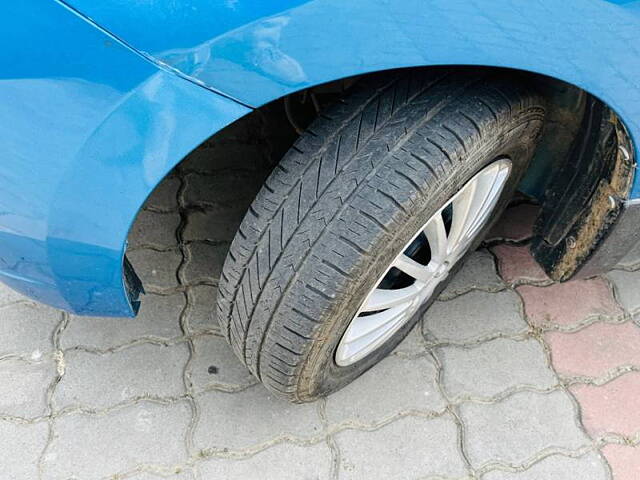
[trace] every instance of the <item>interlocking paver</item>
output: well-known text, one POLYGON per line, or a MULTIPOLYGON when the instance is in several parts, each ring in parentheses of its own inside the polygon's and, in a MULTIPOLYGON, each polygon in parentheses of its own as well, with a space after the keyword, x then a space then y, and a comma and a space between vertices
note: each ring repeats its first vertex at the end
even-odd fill
POLYGON ((408 359, 398 356, 389 356, 354 382, 327 399, 326 410, 327 419, 331 423, 353 422, 372 424, 402 412, 413 411, 441 411, 447 406, 436 384, 437 370, 432 360, 428 356, 408 359))
POLYGON ((255 379, 244 365, 242 365, 223 338, 215 336, 208 335, 196 338, 193 342, 195 351, 190 366, 190 376, 195 390, 200 391, 208 389, 238 390, 256 383, 255 379))
POLYGON ((530 283, 545 283, 550 281, 548 277, 544 271, 532 256, 528 246, 524 246, 505 244, 500 244, 491 248, 498 260, 498 268, 500 275, 506 282, 511 284, 530 283))
POLYGON ((469 255, 465 263, 446 288, 439 297, 443 299, 451 298, 475 289, 481 289, 487 291, 497 291, 505 287, 503 280, 497 274, 493 257, 490 253, 485 250, 479 250, 469 255))
POLYGON ((101 350, 105 350, 134 342, 139 339, 148 338, 159 340, 168 340, 183 336, 179 324, 179 317, 186 303, 183 293, 169 295, 146 294, 143 298, 139 314, 134 318, 90 317, 72 317, 61 339, 61 347, 65 349, 75 347, 79 345, 101 350))
POLYGON ((483 480, 575 480, 579 478, 581 480, 607 480, 609 477, 603 461, 596 453, 589 453, 577 458, 573 458, 562 455, 552 455, 538 461, 532 466, 525 471, 517 472, 494 471, 490 472, 483 476, 483 480))
POLYGON ((159 249, 165 249, 173 247, 177 247, 178 243, 175 233, 181 221, 179 213, 159 213, 147 210, 142 210, 138 215, 129 233, 128 240, 130 247, 134 248, 147 245, 159 249))
POLYGON ((178 281, 176 272, 182 261, 182 256, 179 251, 157 251, 149 249, 141 249, 128 252, 127 256, 143 284, 145 289, 151 292, 155 290, 162 291, 174 288, 178 286, 178 281))
POLYGON ((22 354, 38 358, 53 349, 52 338, 52 332, 61 319, 61 313, 51 308, 40 305, 30 304, 18 304, 8 308, 0 309, 0 357, 9 354, 22 354))
POLYGON ((509 290, 496 293, 490 293, 479 291, 474 291, 447 301, 436 301, 423 317, 423 331, 428 341, 447 342, 467 342, 490 336, 520 334, 528 331, 528 326, 522 317, 521 302, 517 294, 509 290))
MULTIPOLYGON (((483 480, 609 479, 603 457, 592 451, 599 434, 614 431, 613 441, 637 442, 637 415, 630 408, 638 397, 637 373, 623 373, 639 366, 637 326, 602 324, 625 319, 602 278, 536 289, 525 284, 552 285, 533 260, 526 245, 538 207, 521 203, 509 209, 489 236, 490 250, 475 251, 430 311, 392 355, 343 390, 315 404, 290 405, 271 396, 236 359, 222 337, 213 314, 220 270, 235 229, 266 175, 268 161, 288 134, 278 126, 267 150, 255 134, 267 127, 255 114, 193 152, 151 195, 131 231, 129 257, 147 290, 137 319, 88 318, 73 316, 58 336, 57 365, 63 374, 56 386, 53 333, 63 318, 58 311, 39 306, 4 287, 0 287, 0 478, 37 478, 37 464, 48 434, 46 390, 54 385, 52 435, 42 463, 45 479, 110 478, 127 471, 132 479, 287 478, 391 478, 470 479, 459 444, 463 441, 466 453, 483 480), (567 378, 592 439, 586 437, 578 420, 578 409, 564 390, 552 391, 557 380, 547 361, 537 334, 525 321, 522 302, 534 326, 547 325, 574 333, 544 333, 560 374, 597 376, 596 380, 567 378), (6 421, 10 416, 33 417, 38 423, 20 425, 6 421), (462 420, 462 436, 441 392, 457 403, 449 407, 462 420), (581 331, 585 319, 599 322, 581 331), (523 462, 518 472, 505 471, 523 462)), ((637 479, 640 446, 606 445, 602 449, 617 480, 637 479)), ((620 271, 608 275, 619 302, 631 313, 640 312, 639 272, 620 271)), ((640 267, 640 248, 620 263, 626 271, 640 267)))
POLYGON ((640 401, 640 372, 629 372, 601 386, 587 385, 575 385, 570 389, 580 404, 582 420, 585 427, 590 434, 595 437, 609 433, 616 433, 631 437, 637 434, 640 435, 640 409, 632 407, 640 401))
POLYGON ((234 135, 230 132, 223 132, 227 139, 217 138, 211 145, 207 145, 196 150, 187 157, 182 164, 182 169, 189 172, 196 172, 206 174, 224 174, 226 170, 254 172, 260 168, 260 161, 264 154, 264 149, 262 145, 252 144, 246 144, 253 139, 241 135, 234 135))
POLYGON ((640 310, 640 296, 638 293, 640 290, 640 271, 634 271, 630 272, 617 270, 608 273, 607 276, 614 285, 617 297, 625 310, 631 314, 637 314, 640 310))
POLYGON ((46 391, 56 374, 55 364, 51 358, 44 358, 39 362, 28 362, 17 359, 10 359, 0 362, 0 415, 7 415, 25 418, 31 418, 46 414, 46 391))
POLYGON ((318 436, 322 430, 315 404, 294 405, 272 396, 264 387, 258 385, 233 394, 214 391, 198 395, 197 400, 200 412, 200 418, 194 436, 194 444, 199 450, 214 449, 242 449, 269 442, 279 438, 292 436, 301 439, 318 436))
POLYGON ((548 389, 558 383, 553 373, 548 367, 544 351, 541 345, 535 340, 516 341, 507 339, 497 339, 470 348, 446 347, 438 350, 437 354, 441 359, 444 372, 442 382, 448 397, 453 400, 474 397, 488 398, 517 387, 526 386, 539 389, 548 389))
POLYGON ((520 242, 532 237, 533 225, 539 212, 539 206, 523 203, 508 208, 504 213, 501 219, 492 229, 487 236, 486 241, 507 240, 520 242))
POLYGON ((551 350, 553 364, 558 372, 565 375, 579 375, 595 377, 602 376, 608 372, 622 365, 633 365, 640 366, 640 329, 632 323, 628 322, 623 324, 616 324, 596 323, 574 333, 554 332, 549 332, 544 335, 551 350))
POLYGON ((4 285, 0 285, 0 313, 3 308, 13 307, 16 302, 23 303, 30 303, 35 304, 35 302, 25 297, 8 287, 4 285))
POLYGON ((135 480, 158 480, 159 477, 163 480, 196 480, 197 478, 194 472, 190 470, 187 470, 172 474, 168 474, 163 470, 161 474, 144 472, 137 474, 131 478, 135 480))
POLYGON ((606 445, 602 450, 611 468, 614 480, 638 480, 640 472, 640 447, 635 447, 623 445, 613 445, 606 445))
POLYGON ((640 266, 640 243, 637 243, 623 258, 619 263, 619 267, 630 269, 638 269, 640 266))
POLYGON ((607 283, 600 278, 585 280, 577 280, 541 287, 527 285, 518 287, 517 290, 523 298, 525 305, 525 311, 530 321, 537 326, 568 325, 574 325, 587 319, 602 318, 612 319, 621 318, 623 313, 615 301, 607 283))
POLYGON ((189 328, 194 333, 202 331, 219 331, 219 324, 215 314, 215 309, 217 294, 217 287, 206 285, 197 285, 189 288, 190 305, 185 314, 189 328))
POLYGON ((248 171, 240 171, 229 175, 211 175, 187 174, 184 178, 185 185, 183 194, 185 205, 196 205, 200 206, 207 205, 219 207, 233 204, 235 209, 240 205, 245 205, 245 210, 249 206, 262 183, 262 178, 254 172, 248 171))
POLYGON ((16 424, 6 421, 0 420, 0 476, 7 479, 38 479, 38 459, 47 442, 48 430, 46 422, 42 422, 34 424, 16 424))
POLYGON ((466 403, 460 406, 460 415, 466 428, 465 445, 471 465, 478 468, 491 462, 498 462, 517 465, 529 461, 545 448, 556 447, 573 450, 590 445, 590 441, 579 427, 575 416, 574 407, 568 395, 562 391, 555 391, 548 394, 525 392, 518 393, 498 403, 490 404, 466 403))
POLYGON ((183 402, 167 405, 161 405, 148 402, 141 402, 133 406, 114 411, 107 415, 68 415, 58 418, 54 423, 54 436, 43 458, 43 479, 57 480, 70 477, 85 480, 101 479, 122 472, 128 472, 143 464, 147 465, 151 464, 171 470, 187 461, 187 455, 184 440, 191 413, 189 406, 183 402))
POLYGON ((408 357, 412 357, 424 355, 427 351, 427 344, 422 334, 421 322, 418 322, 405 338, 394 350, 391 355, 396 355, 408 357))
POLYGON ((177 206, 176 201, 178 192, 180 188, 181 184, 180 178, 174 175, 170 175, 163 180, 153 191, 145 203, 145 207, 158 210, 159 211, 175 211, 177 206))
POLYGON ((186 242, 197 241, 222 242, 228 246, 233 239, 243 217, 247 210, 248 205, 244 204, 235 204, 228 207, 202 210, 197 210, 189 213, 187 223, 184 229, 183 238, 186 242))
POLYGON ((346 430, 336 435, 336 441, 341 453, 340 478, 344 480, 366 480, 376 478, 389 478, 416 479, 434 476, 453 478, 466 477, 468 473, 457 445, 457 427, 450 417, 430 419, 414 417, 405 417, 372 432, 353 430, 346 430))
POLYGON ((228 251, 228 245, 209 244, 207 243, 198 242, 188 244, 189 258, 183 270, 184 280, 187 284, 192 284, 204 282, 217 282, 221 273, 223 263, 228 251))
POLYGON ((55 405, 59 408, 79 405, 97 408, 106 408, 139 397, 178 397, 184 393, 183 370, 189 356, 188 346, 183 343, 168 347, 149 344, 137 345, 121 351, 101 355, 82 352, 70 352, 65 355, 66 370, 56 389, 54 397, 55 405))
POLYGON ((247 458, 235 459, 217 458, 205 461, 199 467, 204 479, 235 479, 252 480, 275 479, 281 480, 324 479, 330 478, 332 461, 330 449, 323 443, 302 446, 284 443, 269 448, 247 458))

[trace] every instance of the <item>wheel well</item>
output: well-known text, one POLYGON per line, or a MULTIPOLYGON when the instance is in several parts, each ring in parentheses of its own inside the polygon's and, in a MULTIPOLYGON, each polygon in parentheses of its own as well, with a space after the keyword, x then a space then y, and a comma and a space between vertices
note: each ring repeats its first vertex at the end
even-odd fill
MULTIPOLYGON (((554 78, 533 73, 499 68, 471 67, 509 76, 515 81, 527 82, 543 94, 547 107, 546 124, 536 153, 519 189, 540 204, 542 213, 536 224, 533 248, 536 259, 553 278, 565 279, 570 277, 606 235, 630 189, 632 176, 632 148, 622 122, 607 106, 584 90, 554 78), (618 145, 629 155, 625 158, 619 154, 618 145), (578 194, 568 196, 561 194, 569 189, 578 194), (562 209, 557 208, 559 202, 565 202, 562 209), (602 185, 615 186, 606 190, 602 185), (596 216, 590 215, 594 210, 599 212, 596 216)), ((326 105, 335 101, 363 76, 357 76, 335 81, 299 91, 273 101, 255 110, 224 128, 205 141, 178 164, 165 180, 180 177, 184 190, 189 188, 189 177, 202 176, 210 181, 212 188, 200 188, 196 202, 183 194, 181 209, 199 210, 214 223, 227 222, 214 237, 200 239, 224 247, 228 247, 246 211, 265 179, 299 135, 323 110, 326 105), (235 216, 221 213, 217 206, 232 207, 235 216), (219 182, 225 178, 233 185, 226 188, 219 182), (246 180, 238 182, 234 175, 242 177, 246 180)), ((147 203, 154 201, 154 192, 147 203)), ((135 240, 129 242, 135 249, 135 240)), ((220 268, 211 266, 213 272, 220 268)), ((162 190, 162 183, 155 190, 162 190)))

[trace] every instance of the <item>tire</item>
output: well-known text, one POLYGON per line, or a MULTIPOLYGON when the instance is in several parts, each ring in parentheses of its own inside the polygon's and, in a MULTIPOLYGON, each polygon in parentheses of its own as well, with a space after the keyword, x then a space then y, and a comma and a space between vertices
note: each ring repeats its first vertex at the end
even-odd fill
POLYGON ((512 161, 511 172, 489 220, 476 235, 470 249, 476 247, 511 197, 533 153, 544 119, 543 101, 519 79, 462 70, 437 70, 397 71, 363 79, 346 96, 323 113, 295 143, 269 177, 247 213, 233 241, 221 275, 217 311, 221 328, 236 355, 265 386, 276 394, 294 402, 307 402, 328 394, 348 384, 387 355, 402 340, 445 285, 444 280, 418 311, 381 346, 357 361, 343 367, 336 364, 336 348, 367 295, 418 230, 478 172, 498 157, 507 157, 512 161))

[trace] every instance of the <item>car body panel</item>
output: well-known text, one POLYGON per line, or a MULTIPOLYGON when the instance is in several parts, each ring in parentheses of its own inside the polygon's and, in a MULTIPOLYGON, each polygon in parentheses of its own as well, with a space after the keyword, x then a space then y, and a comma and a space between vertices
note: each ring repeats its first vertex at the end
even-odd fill
MULTIPOLYGON (((640 30, 640 2, 625 0, 552 0, 471 2, 467 0, 279 0, 266 2, 262 0, 150 0, 132 3, 125 0, 68 0, 78 9, 132 45, 187 75, 246 104, 258 106, 294 91, 348 76, 400 67, 461 64, 506 67, 541 73, 569 82, 600 98, 620 115, 634 139, 640 135, 640 52, 637 41, 640 30)), ((636 179, 631 196, 640 198, 640 179, 636 179)))
MULTIPOLYGON (((619 113, 634 139, 640 132, 640 58, 636 40, 640 25, 640 1, 557 0, 470 2, 466 0, 272 0, 148 0, 137 2, 121 0, 34 0, 30 2, 7 2, 0 7, 0 36, 3 46, 0 62, 0 280, 32 298, 68 311, 91 315, 129 316, 135 313, 122 273, 127 233, 147 195, 184 156, 211 135, 262 104, 301 89, 348 76, 398 67, 460 64, 510 67, 542 73, 573 83, 600 97, 619 113)), ((640 179, 636 178, 631 197, 640 197, 640 179)))
POLYGON ((123 282, 123 257, 128 230, 144 200, 172 167, 194 147, 218 129, 247 113, 248 109, 157 67, 63 7, 49 0, 38 0, 1 6, 0 35, 2 42, 0 86, 0 279, 15 289, 39 301, 76 313, 124 316, 134 313, 123 282))

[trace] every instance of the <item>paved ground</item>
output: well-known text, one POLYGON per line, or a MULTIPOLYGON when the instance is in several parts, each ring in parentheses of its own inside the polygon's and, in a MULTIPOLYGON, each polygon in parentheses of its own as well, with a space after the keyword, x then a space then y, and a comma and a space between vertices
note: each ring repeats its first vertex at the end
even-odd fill
POLYGON ((262 175, 251 168, 237 169, 237 157, 249 155, 257 146, 234 147, 212 144, 200 150, 152 196, 131 233, 131 258, 148 288, 138 319, 81 318, 34 304, 0 286, 0 477, 10 479, 203 479, 342 479, 629 480, 640 478, 640 325, 634 314, 640 311, 640 253, 631 253, 625 264, 605 277, 553 285, 531 261, 526 244, 535 207, 524 204, 511 208, 483 250, 478 250, 408 339, 387 359, 344 390, 315 404, 293 406, 272 398, 234 358, 209 314, 215 298, 217 278, 232 231, 262 175))

